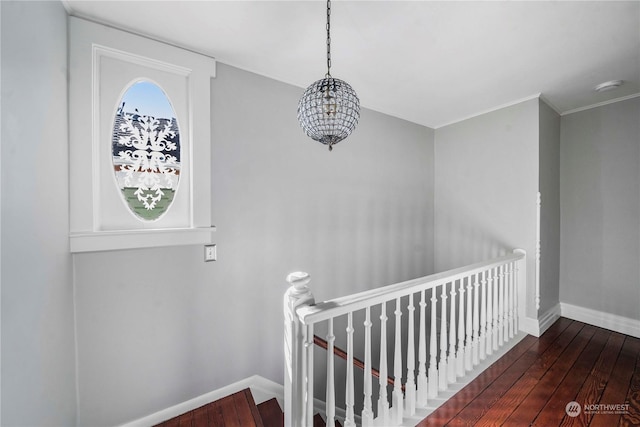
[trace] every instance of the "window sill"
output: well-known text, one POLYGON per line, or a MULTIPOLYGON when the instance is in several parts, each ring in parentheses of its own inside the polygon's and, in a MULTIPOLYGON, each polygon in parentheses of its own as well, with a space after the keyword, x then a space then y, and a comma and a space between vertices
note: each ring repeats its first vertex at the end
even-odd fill
POLYGON ((213 234, 216 228, 212 226, 207 228, 185 228, 163 229, 128 230, 101 231, 82 233, 70 233, 70 253, 78 253, 130 249, 187 245, 204 244, 213 244, 213 234))

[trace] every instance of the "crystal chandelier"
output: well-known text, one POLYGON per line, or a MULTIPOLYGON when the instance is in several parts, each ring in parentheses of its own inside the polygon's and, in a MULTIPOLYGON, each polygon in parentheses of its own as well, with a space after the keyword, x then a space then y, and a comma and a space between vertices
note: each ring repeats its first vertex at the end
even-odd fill
POLYGON ((327 22, 326 26, 327 36, 327 72, 324 78, 313 83, 306 89, 298 104, 297 116, 301 126, 309 137, 328 146, 331 152, 333 146, 351 134, 358 122, 360 106, 358 96, 350 85, 344 81, 332 77, 330 73, 331 64, 330 27, 331 1, 327 0, 327 22))

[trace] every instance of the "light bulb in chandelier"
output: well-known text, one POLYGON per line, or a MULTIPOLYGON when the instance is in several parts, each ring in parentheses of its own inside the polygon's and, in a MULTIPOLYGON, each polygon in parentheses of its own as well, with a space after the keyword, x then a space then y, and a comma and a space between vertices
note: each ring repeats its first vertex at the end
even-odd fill
POLYGON ((327 89, 323 98, 323 110, 326 116, 330 119, 336 117, 337 111, 337 103, 335 97, 332 96, 328 89, 327 89))
POLYGON ((307 136, 328 146, 330 151, 335 144, 344 139, 352 133, 358 122, 360 114, 360 104, 358 96, 351 86, 342 80, 333 78, 330 73, 331 65, 330 42, 330 19, 331 3, 327 0, 327 72, 324 78, 313 83, 306 89, 298 104, 297 117, 300 124, 307 136))

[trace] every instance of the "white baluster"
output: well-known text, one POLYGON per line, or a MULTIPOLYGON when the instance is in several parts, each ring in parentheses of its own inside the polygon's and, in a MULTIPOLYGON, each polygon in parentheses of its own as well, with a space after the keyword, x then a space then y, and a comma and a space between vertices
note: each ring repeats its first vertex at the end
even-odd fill
POLYGON ((438 391, 438 383, 437 350, 437 292, 437 287, 432 287, 432 295, 430 299, 431 303, 430 341, 429 351, 430 349, 430 361, 428 379, 428 397, 433 398, 437 397, 438 391))
POLYGON ((362 427, 368 427, 373 426, 373 416, 374 416, 372 408, 372 377, 371 354, 371 331, 372 323, 370 319, 370 307, 365 308, 365 320, 364 324, 365 328, 365 353, 363 385, 364 400, 361 418, 362 418, 362 427))
POLYGON ((354 330, 353 325, 352 312, 348 312, 348 325, 346 329, 347 335, 347 372, 345 396, 346 414, 345 423, 345 427, 355 427, 354 406, 354 383, 353 360, 353 334, 354 330))
POLYGON ((396 298, 395 323, 395 335, 394 358, 394 387, 392 395, 392 419, 395 424, 401 424, 403 417, 403 404, 402 381, 402 358, 401 335, 401 315, 402 315, 400 302, 401 302, 400 298, 396 298))
POLYGON ((448 386, 447 348, 447 297, 446 292, 447 284, 442 284, 441 305, 441 318, 440 341, 440 354, 438 371, 439 385, 439 390, 447 390, 448 386))
POLYGON ((426 347, 426 308, 427 304, 425 300, 426 298, 426 291, 422 289, 421 293, 419 326, 419 339, 418 362, 417 398, 417 405, 420 407, 426 407, 428 400, 427 362, 426 347))
POLYGON ((519 302, 520 297, 519 280, 518 280, 520 272, 520 265, 517 261, 513 266, 513 333, 516 334, 520 331, 520 300, 519 302))
POLYGON ((486 311, 487 329, 487 333, 485 337, 486 341, 486 354, 490 356, 493 352, 493 346, 492 342, 493 338, 493 270, 489 269, 487 272, 487 307, 486 311))
POLYGON ((416 404, 416 385, 414 380, 415 374, 415 349, 414 318, 414 313, 415 309, 414 304, 414 296, 412 292, 409 296, 408 315, 408 327, 407 350, 407 370, 405 388, 405 411, 409 417, 415 414, 416 404))
POLYGON ((450 319, 449 330, 449 349, 447 362, 448 364, 448 377, 449 385, 456 382, 456 318, 456 296, 455 281, 451 283, 450 319))
POLYGON ((508 342, 510 338, 509 333, 509 329, 510 319, 509 315, 510 295, 510 274, 509 270, 510 264, 506 264, 504 268, 505 275, 504 290, 504 300, 503 323, 503 331, 504 341, 508 342))
POLYGON ((498 268, 496 268, 493 283, 493 304, 492 308, 493 312, 493 323, 492 338, 493 350, 498 350, 499 321, 499 275, 498 268))
POLYGON ((514 321, 513 317, 514 297, 514 263, 510 263, 509 266, 509 283, 508 281, 509 287, 509 305, 508 320, 509 318, 508 325, 508 333, 510 339, 514 337, 514 321))
POLYGON ((381 303, 381 314, 380 318, 381 322, 380 343, 380 350, 379 385, 380 387, 378 405, 378 415, 379 425, 384 426, 389 425, 389 404, 387 392, 387 380, 388 376, 387 359, 387 337, 386 326, 388 318, 386 314, 386 303, 381 303))
POLYGON ((465 374, 465 367, 464 363, 465 355, 467 352, 465 346, 465 321, 464 317, 465 313, 465 308, 464 306, 465 298, 464 279, 462 278, 459 283, 458 322, 458 339, 456 363, 456 373, 457 377, 463 377, 465 374))
POLYGON ((335 393, 334 370, 334 345, 335 337, 333 333, 333 318, 328 320, 328 333, 326 338, 328 346, 327 351, 327 367, 326 390, 326 424, 329 426, 334 426, 335 414, 335 393))
POLYGON ((480 285, 478 281, 478 272, 474 276, 474 283, 473 316, 473 361, 473 366, 479 365, 479 331, 480 327, 479 312, 480 309, 479 304, 479 295, 480 285))
POLYGON ((498 289, 498 307, 497 314, 498 342, 498 346, 502 346, 504 342, 504 336, 503 332, 504 320, 504 266, 502 265, 498 267, 499 274, 498 289))
POLYGON ((307 388, 306 395, 306 410, 305 408, 306 425, 310 425, 313 421, 314 410, 313 406, 314 396, 314 345, 313 341, 314 333, 314 325, 307 325, 307 341, 305 342, 306 354, 306 367, 305 367, 307 374, 306 384, 307 388))
POLYGON ((466 315, 466 332, 465 355, 465 371, 472 371, 473 334, 472 327, 473 327, 472 310, 472 299, 473 295, 472 276, 467 277, 467 292, 466 315))
POLYGON ((479 356, 480 360, 485 360, 487 354, 486 351, 486 338, 488 333, 487 320, 487 284, 486 271, 482 271, 482 277, 481 284, 482 288, 481 295, 480 318, 481 333, 479 336, 479 356))

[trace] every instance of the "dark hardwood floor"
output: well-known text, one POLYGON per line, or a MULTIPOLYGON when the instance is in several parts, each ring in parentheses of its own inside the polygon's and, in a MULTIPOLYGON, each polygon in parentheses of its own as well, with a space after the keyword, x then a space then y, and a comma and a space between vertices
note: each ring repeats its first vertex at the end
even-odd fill
POLYGON ((263 423, 261 415, 257 406, 255 405, 253 397, 249 389, 245 389, 174 418, 159 424, 155 427, 181 427, 185 426, 192 427, 265 427, 263 423))
POLYGON ((559 426, 640 426, 640 339, 624 335, 565 318, 561 318, 539 338, 528 336, 428 417, 419 423, 418 427, 433 426, 527 426, 531 425, 548 427, 559 426))

